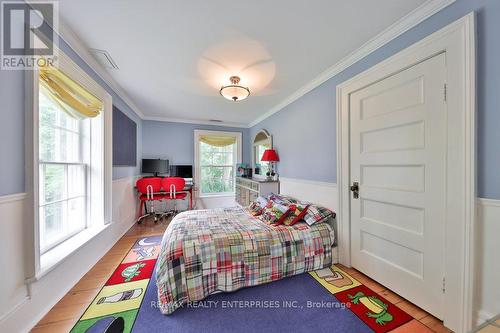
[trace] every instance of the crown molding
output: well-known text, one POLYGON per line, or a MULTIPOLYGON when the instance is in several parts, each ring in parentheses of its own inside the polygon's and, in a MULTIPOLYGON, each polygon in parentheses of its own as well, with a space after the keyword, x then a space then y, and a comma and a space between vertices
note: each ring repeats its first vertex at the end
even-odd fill
POLYGON ((457 0, 428 0, 420 6, 365 43, 359 48, 323 72, 265 113, 248 124, 223 122, 217 123, 204 120, 194 120, 145 115, 121 87, 112 77, 107 70, 102 67, 92 55, 88 48, 66 23, 61 18, 59 21, 59 29, 58 34, 81 58, 141 119, 166 122, 186 123, 227 127, 248 128, 253 127, 284 108, 320 85, 399 36, 417 25, 423 21, 456 1, 457 0))
POLYGON ((383 31, 365 43, 359 48, 323 72, 314 79, 303 86, 288 97, 252 122, 248 126, 251 128, 295 101, 323 83, 329 79, 340 73, 357 62, 388 43, 433 15, 456 1, 457 0, 429 0, 424 3, 400 19, 383 31))
POLYGON ((90 52, 89 49, 64 20, 60 17, 59 22, 59 31, 57 31, 59 37, 65 41, 77 54, 119 97, 134 111, 139 118, 144 119, 144 114, 121 87, 112 77, 97 61, 90 52))
POLYGON ((183 119, 179 118, 173 118, 158 116, 145 116, 141 119, 145 120, 165 122, 182 123, 194 124, 203 125, 207 125, 225 127, 246 128, 250 127, 246 124, 241 123, 223 122, 215 122, 204 120, 183 119))

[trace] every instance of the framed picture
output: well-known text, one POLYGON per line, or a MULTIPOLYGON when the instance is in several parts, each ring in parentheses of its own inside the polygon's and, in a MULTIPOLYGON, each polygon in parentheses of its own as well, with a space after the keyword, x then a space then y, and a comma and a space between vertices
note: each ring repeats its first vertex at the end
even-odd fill
POLYGON ((236 176, 239 177, 243 177, 245 174, 245 170, 247 166, 245 163, 237 163, 236 166, 236 176))

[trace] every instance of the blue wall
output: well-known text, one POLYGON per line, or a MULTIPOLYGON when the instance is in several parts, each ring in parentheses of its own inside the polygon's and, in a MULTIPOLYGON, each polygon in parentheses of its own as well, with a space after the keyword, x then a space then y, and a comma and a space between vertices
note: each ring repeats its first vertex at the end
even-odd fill
POLYGON ((0 70, 0 159, 0 195, 10 194, 24 192, 24 124, 24 73, 20 71, 10 71, 0 70))
POLYGON ((249 163, 251 158, 250 155, 250 147, 247 143, 250 141, 248 128, 238 128, 180 123, 153 121, 143 121, 142 128, 142 136, 143 148, 142 153, 144 158, 160 158, 169 159, 170 164, 194 164, 194 130, 198 129, 203 130, 215 130, 233 132, 241 132, 243 145, 242 150, 242 159, 244 163, 249 163))
MULTIPOLYGON (((0 142, 0 195, 4 195, 18 193, 26 191, 24 181, 25 173, 24 144, 24 120, 25 108, 24 103, 25 99, 24 92, 24 71, 12 71, 0 70, 0 131, 1 135, 0 142)), ((68 55, 97 82, 111 94, 115 105, 137 123, 138 127, 137 159, 138 159, 137 167, 113 167, 113 179, 131 176, 139 174, 140 168, 140 159, 142 155, 141 120, 123 100, 108 86, 103 81, 61 38, 59 47, 68 55)))
POLYGON ((275 146, 280 155, 279 171, 281 176, 329 182, 336 182, 336 125, 335 121, 336 99, 335 87, 339 84, 409 46, 472 11, 476 11, 477 41, 477 90, 478 110, 477 114, 478 130, 478 159, 477 164, 479 197, 500 199, 500 129, 500 44, 499 40, 500 24, 500 0, 459 0, 423 22, 332 78, 277 113, 251 128, 250 133, 251 138, 262 128, 268 129, 273 136, 275 146))

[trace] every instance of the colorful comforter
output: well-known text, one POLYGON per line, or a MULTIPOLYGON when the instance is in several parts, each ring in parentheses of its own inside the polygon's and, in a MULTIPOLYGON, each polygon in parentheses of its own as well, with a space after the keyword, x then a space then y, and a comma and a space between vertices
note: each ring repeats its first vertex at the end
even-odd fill
POLYGON ((216 292, 231 292, 243 287, 255 286, 290 276, 326 267, 332 265, 332 246, 334 242, 334 232, 332 227, 325 222, 310 226, 304 223, 298 223, 292 226, 269 226, 240 208, 225 209, 197 210, 181 213, 172 220, 163 237, 161 249, 157 264, 156 279, 160 309, 163 314, 169 314, 188 302, 199 301, 216 292))

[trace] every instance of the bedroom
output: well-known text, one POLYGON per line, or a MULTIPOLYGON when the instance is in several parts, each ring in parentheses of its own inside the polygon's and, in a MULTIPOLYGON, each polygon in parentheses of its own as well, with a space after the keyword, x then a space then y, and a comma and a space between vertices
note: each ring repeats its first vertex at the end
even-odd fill
POLYGON ((500 250, 496 235, 500 234, 499 115, 500 2, 495 0, 394 0, 237 2, 224 0, 201 2, 105 0, 2 1, 0 91, 1 114, 0 213, 2 222, 0 262, 5 269, 0 286, 0 332, 195 332, 313 331, 366 332, 500 332, 500 264, 496 257, 500 250))

